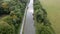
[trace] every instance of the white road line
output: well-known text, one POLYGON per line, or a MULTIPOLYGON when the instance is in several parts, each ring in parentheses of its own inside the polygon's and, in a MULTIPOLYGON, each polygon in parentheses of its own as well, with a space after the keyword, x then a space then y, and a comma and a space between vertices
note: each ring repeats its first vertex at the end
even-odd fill
POLYGON ((26 6, 24 15, 23 19, 22 24, 20 31, 20 34, 23 34, 23 30, 25 21, 27 12, 27 6, 26 6))

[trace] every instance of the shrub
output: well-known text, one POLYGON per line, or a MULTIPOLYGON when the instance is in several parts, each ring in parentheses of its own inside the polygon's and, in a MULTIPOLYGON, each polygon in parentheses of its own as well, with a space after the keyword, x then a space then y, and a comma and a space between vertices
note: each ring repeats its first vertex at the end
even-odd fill
POLYGON ((0 24, 0 34, 15 34, 15 30, 13 25, 9 25, 9 24, 3 21, 1 21, 0 24))
POLYGON ((55 33, 52 27, 51 28, 51 24, 47 17, 47 13, 40 3, 40 1, 38 0, 34 0, 34 18, 36 29, 36 34, 55 34, 55 33))
MULTIPOLYGON (((0 23, 2 21, 6 22, 9 26, 9 27, 13 25, 13 26, 15 26, 10 29, 16 28, 14 29, 15 31, 14 30, 15 34, 18 34, 18 30, 22 21, 23 16, 24 14, 25 8, 27 1, 25 1, 25 0, 21 2, 21 0, 0 0, 0 5, 1 3, 0 7, 0 11, 1 9, 0 14, 0 15, 5 15, 2 19, 0 19, 0 23), (5 16, 6 12, 8 15, 8 17, 6 14, 5 16), (2 13, 3 13, 3 14, 2 14, 2 13)), ((9 34, 8 31, 6 34, 8 33, 9 34)), ((2 29, 5 27, 1 28, 2 29)), ((6 29, 8 29, 7 27, 6 29)), ((4 34, 5 34, 5 33, 4 32, 4 34)))
POLYGON ((2 4, 1 2, 0 11, 0 15, 9 14, 10 12, 8 5, 8 3, 4 2, 2 4))

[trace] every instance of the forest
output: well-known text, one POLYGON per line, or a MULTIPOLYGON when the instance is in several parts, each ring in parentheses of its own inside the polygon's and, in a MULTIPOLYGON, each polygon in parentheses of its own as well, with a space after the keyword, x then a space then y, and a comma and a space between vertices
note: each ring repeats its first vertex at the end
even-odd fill
POLYGON ((25 7, 27 3, 27 1, 25 0, 0 0, 0 34, 19 34, 20 27, 22 22, 22 20, 24 13, 25 7))

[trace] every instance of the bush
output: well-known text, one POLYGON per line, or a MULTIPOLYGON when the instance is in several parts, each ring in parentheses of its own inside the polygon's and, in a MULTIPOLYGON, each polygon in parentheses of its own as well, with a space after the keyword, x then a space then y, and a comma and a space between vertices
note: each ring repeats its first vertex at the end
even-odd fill
POLYGON ((1 21, 0 24, 0 34, 15 34, 15 30, 13 25, 9 25, 9 24, 3 21, 1 21))
POLYGON ((47 13, 40 3, 40 1, 38 0, 34 0, 34 18, 36 29, 36 34, 55 34, 55 33, 52 27, 51 28, 51 24, 47 17, 47 13))
POLYGON ((10 12, 8 5, 8 3, 4 2, 2 4, 1 2, 0 11, 0 15, 3 15, 11 13, 10 12))
MULTIPOLYGON (((7 24, 9 24, 9 26, 12 26, 13 25, 14 27, 11 28, 15 28, 14 30, 16 31, 14 31, 15 32, 15 34, 18 34, 18 30, 22 21, 22 18, 23 18, 24 12, 25 11, 25 6, 26 6, 27 1, 23 1, 21 2, 21 0, 0 0, 0 3, 1 5, 0 5, 0 9, 1 11, 0 11, 0 15, 5 15, 2 19, 0 19, 0 23, 2 21, 6 22, 7 24), (5 15, 7 13, 7 15, 5 15), (3 13, 3 14, 2 14, 3 13), (7 15, 8 15, 8 16, 7 15)), ((11 34, 7 32, 8 34, 11 34)), ((8 29, 7 27, 6 29, 8 29)), ((3 29, 3 28, 0 28, 3 29)))
POLYGON ((51 26, 47 26, 43 25, 39 24, 41 25, 35 25, 37 26, 36 31, 37 33, 35 34, 39 33, 37 34, 56 34, 52 32, 54 32, 54 31, 52 27, 51 26))

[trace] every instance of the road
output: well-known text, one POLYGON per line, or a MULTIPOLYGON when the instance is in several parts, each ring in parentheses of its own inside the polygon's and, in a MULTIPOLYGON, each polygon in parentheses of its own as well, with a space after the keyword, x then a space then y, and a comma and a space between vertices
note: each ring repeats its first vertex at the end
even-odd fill
POLYGON ((34 24, 33 15, 32 15, 34 10, 33 7, 33 0, 30 0, 30 2, 28 6, 26 18, 26 21, 24 27, 24 34, 35 34, 35 29, 34 24))

